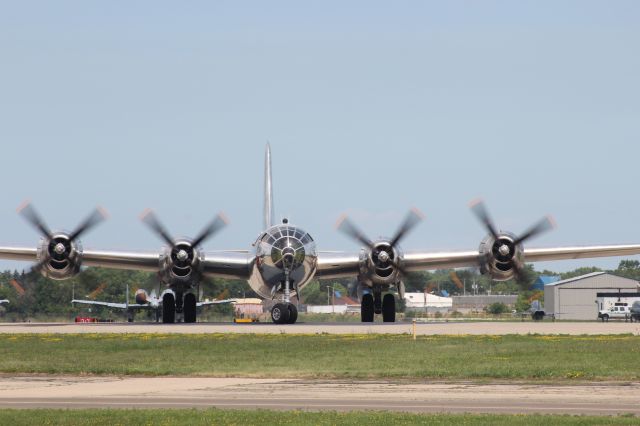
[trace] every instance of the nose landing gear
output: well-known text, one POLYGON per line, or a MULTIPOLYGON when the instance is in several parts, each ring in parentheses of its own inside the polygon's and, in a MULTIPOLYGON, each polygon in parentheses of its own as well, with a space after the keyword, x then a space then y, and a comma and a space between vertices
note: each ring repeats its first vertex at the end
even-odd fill
POLYGON ((297 321, 298 313, 297 309, 295 305, 291 303, 276 303, 272 309, 271 312, 272 321, 276 324, 293 324, 297 321))
MULTIPOLYGON (((274 305, 271 311, 271 315, 273 323, 278 324, 293 324, 297 321, 298 315, 298 311, 296 305, 292 304, 290 300, 292 282, 290 280, 290 268, 285 257, 284 279, 281 283, 283 291, 283 302, 277 303, 274 305)), ((299 299, 298 289, 294 283, 297 298, 299 299)))

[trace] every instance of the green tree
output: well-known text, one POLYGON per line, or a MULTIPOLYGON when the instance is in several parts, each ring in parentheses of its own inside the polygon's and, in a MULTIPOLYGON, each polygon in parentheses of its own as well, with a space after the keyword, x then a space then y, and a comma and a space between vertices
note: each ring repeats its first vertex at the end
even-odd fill
POLYGON ((497 315, 505 313, 509 311, 509 310, 508 306, 501 302, 494 302, 487 307, 487 312, 491 314, 497 315))

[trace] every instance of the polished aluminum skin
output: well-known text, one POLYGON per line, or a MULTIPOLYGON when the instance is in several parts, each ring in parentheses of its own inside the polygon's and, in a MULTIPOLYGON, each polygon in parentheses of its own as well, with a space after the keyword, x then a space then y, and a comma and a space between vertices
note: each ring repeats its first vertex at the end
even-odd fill
POLYGON ((314 240, 308 233, 300 228, 286 223, 272 227, 260 235, 255 244, 255 261, 249 283, 253 290, 257 292, 262 298, 281 298, 285 300, 297 294, 300 289, 311 280, 317 269, 317 254, 314 240), (287 278, 290 282, 287 289, 287 278))
POLYGON ((265 230, 250 249, 208 252, 195 246, 189 239, 165 239, 170 249, 148 252, 83 249, 77 237, 89 226, 83 223, 74 233, 49 233, 31 212, 31 220, 45 237, 37 247, 0 247, 0 258, 35 262, 43 274, 55 279, 69 278, 79 271, 81 265, 159 272, 164 281, 173 287, 177 283, 192 283, 196 275, 247 280, 253 289, 264 298, 286 300, 293 296, 314 277, 325 278, 356 277, 364 288, 398 286, 406 272, 463 267, 477 267, 497 280, 510 279, 526 262, 531 262, 616 256, 630 256, 640 254, 640 244, 559 247, 530 249, 520 243, 549 225, 542 221, 518 237, 510 233, 498 232, 489 220, 482 203, 474 203, 472 207, 480 216, 490 231, 489 236, 482 240, 479 249, 458 252, 402 251, 395 242, 383 239, 372 242, 366 241, 359 246, 366 248, 350 252, 331 252, 317 251, 313 240, 305 230, 287 223, 274 225, 270 148, 267 144, 265 157, 264 218, 265 230))

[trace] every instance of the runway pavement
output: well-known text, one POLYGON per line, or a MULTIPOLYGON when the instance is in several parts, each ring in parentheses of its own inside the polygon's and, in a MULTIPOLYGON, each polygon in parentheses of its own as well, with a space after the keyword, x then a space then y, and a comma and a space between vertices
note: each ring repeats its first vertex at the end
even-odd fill
MULTIPOLYGON (((269 323, 249 324, 215 323, 175 324, 109 323, 0 323, 0 333, 187 333, 191 334, 210 333, 298 334, 412 334, 412 323, 299 323, 291 325, 277 325, 269 323)), ((528 322, 444 322, 416 323, 416 335, 455 335, 470 334, 474 335, 487 334, 495 335, 516 334, 555 334, 578 335, 611 334, 629 334, 640 335, 640 323, 620 322, 528 322)))
POLYGON ((293 409, 314 410, 386 410, 416 412, 528 413, 553 413, 607 415, 630 413, 640 415, 640 383, 624 384, 545 385, 541 384, 497 383, 493 384, 371 381, 326 381, 271 379, 201 378, 145 378, 37 376, 33 377, 0 377, 0 408, 166 408, 211 407, 245 409, 263 408, 289 410, 293 409))

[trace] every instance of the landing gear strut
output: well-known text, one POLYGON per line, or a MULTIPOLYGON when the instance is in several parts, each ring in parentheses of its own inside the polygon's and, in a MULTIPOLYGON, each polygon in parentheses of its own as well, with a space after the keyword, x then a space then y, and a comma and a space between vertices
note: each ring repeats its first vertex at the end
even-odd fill
MULTIPOLYGON (((285 266, 284 272, 285 278, 282 282, 283 294, 283 303, 276 303, 271 310, 271 315, 273 323, 278 324, 293 324, 297 321, 298 315, 297 306, 290 302, 291 282, 289 276, 290 272, 289 268, 285 266)), ((284 261, 287 261, 286 256, 284 261)), ((295 288, 297 294, 297 288, 295 288)))

